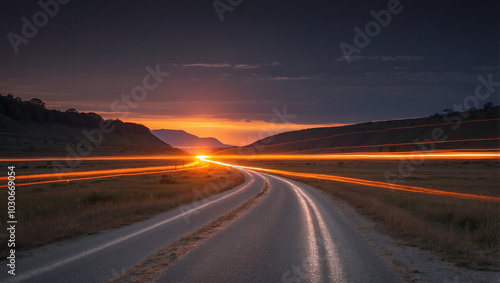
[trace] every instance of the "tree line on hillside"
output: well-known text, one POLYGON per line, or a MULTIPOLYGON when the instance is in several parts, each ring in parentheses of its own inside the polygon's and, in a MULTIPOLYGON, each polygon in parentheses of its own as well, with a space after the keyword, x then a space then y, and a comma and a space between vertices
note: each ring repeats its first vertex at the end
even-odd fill
MULTIPOLYGON (((18 122, 23 123, 35 122, 40 123, 58 123, 74 127, 90 129, 95 128, 99 128, 100 123, 105 120, 101 116, 95 113, 82 113, 73 108, 69 109, 64 112, 57 110, 50 110, 45 108, 45 103, 36 97, 28 101, 24 101, 19 97, 15 97, 10 94, 6 96, 0 94, 0 113, 18 122)), ((120 120, 111 120, 117 134, 139 134, 150 134, 149 129, 143 125, 131 123, 125 123, 120 120)))

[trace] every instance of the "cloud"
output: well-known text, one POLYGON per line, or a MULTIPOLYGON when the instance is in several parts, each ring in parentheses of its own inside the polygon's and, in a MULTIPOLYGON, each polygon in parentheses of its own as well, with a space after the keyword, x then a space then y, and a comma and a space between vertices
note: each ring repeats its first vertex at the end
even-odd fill
POLYGON ((367 57, 368 56, 359 56, 355 55, 353 56, 341 56, 335 60, 338 61, 347 61, 349 57, 351 61, 358 61, 363 59, 367 57))
POLYGON ((183 64, 179 66, 186 67, 195 67, 212 68, 223 68, 232 67, 232 65, 227 63, 196 63, 192 64, 183 64))
POLYGON ((398 67, 390 71, 378 72, 369 72, 350 74, 335 72, 325 72, 310 76, 292 77, 288 76, 274 77, 257 77, 256 80, 263 81, 319 81, 332 83, 337 87, 345 87, 349 88, 364 87, 384 87, 421 84, 422 85, 427 85, 439 83, 443 83, 447 85, 459 83, 475 83, 478 75, 460 72, 409 72, 405 67, 398 67))
MULTIPOLYGON (((425 60, 425 57, 419 56, 397 55, 399 56, 360 56, 354 55, 356 56, 350 56, 350 61, 371 60, 384 62, 401 61, 420 61, 425 60)), ((346 61, 348 56, 340 56, 340 57, 335 60, 337 61, 346 61)))
POLYGON ((295 81, 308 80, 314 78, 312 77, 297 77, 279 76, 280 77, 264 76, 266 77, 262 77, 258 78, 258 80, 263 81, 295 81))
POLYGON ((369 60, 388 61, 420 61, 425 60, 425 57, 419 56, 404 56, 398 55, 400 56, 369 56, 369 60))
POLYGON ((260 68, 261 66, 257 64, 255 65, 242 64, 238 64, 234 66, 234 69, 249 69, 260 68))
POLYGON ((170 63, 170 65, 184 67, 189 67, 210 68, 232 68, 238 70, 254 69, 264 67, 275 67, 281 65, 281 63, 279 62, 273 62, 271 63, 267 63, 245 64, 240 64, 218 63, 200 63, 184 64, 180 64, 170 63))
POLYGON ((477 66, 473 67, 474 72, 475 71, 486 72, 496 72, 500 71, 500 66, 477 66))

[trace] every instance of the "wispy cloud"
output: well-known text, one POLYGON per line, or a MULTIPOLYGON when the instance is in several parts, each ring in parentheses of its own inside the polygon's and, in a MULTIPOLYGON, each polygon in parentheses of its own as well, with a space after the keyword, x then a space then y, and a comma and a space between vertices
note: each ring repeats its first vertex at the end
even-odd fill
POLYGON ((261 76, 254 74, 253 74, 251 78, 247 78, 246 81, 294 81, 301 81, 313 79, 316 77, 299 76, 301 77, 287 76, 261 76))
POLYGON ((264 67, 276 67, 281 65, 281 63, 279 62, 274 62, 270 63, 266 63, 246 64, 241 64, 219 63, 202 63, 180 64, 170 64, 179 67, 188 67, 209 68, 230 68, 238 70, 242 70, 253 69, 264 67))
POLYGON ((232 67, 232 65, 227 63, 196 63, 192 64, 182 64, 178 66, 185 67, 195 67, 212 68, 225 68, 232 67))
POLYGON ((261 66, 257 64, 255 65, 242 64, 238 64, 233 67, 236 69, 251 69, 260 68, 261 66))
POLYGON ((500 66, 477 66, 473 67, 474 72, 475 71, 486 72, 496 72, 500 71, 500 66))
POLYGON ((290 81, 307 80, 312 78, 310 77, 289 77, 285 76, 277 77, 270 77, 268 76, 264 78, 264 80, 275 81, 290 81))
MULTIPOLYGON (((425 60, 425 57, 419 56, 397 55, 399 56, 350 56, 350 60, 352 61, 369 60, 385 62, 396 61, 420 61, 425 60)), ((346 61, 348 57, 344 56, 340 56, 340 57, 335 60, 337 61, 346 61)))

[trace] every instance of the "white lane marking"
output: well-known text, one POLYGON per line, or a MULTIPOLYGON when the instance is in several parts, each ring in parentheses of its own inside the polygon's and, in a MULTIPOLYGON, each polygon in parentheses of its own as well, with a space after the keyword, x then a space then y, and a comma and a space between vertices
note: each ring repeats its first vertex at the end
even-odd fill
MULTIPOLYGON (((312 200, 297 186, 285 179, 271 174, 265 173, 269 176, 282 181, 288 184, 293 188, 302 204, 302 201, 306 201, 312 209, 317 219, 318 219, 319 229, 325 245, 324 248, 327 253, 327 258, 325 259, 328 264, 330 274, 336 282, 341 281, 343 277, 340 259, 336 255, 336 247, 332 240, 331 235, 325 223, 321 214, 312 200)), ((254 170, 272 171, 273 170, 260 168, 228 164, 226 163, 209 160, 200 157, 201 160, 231 167, 240 168, 255 172, 254 170)), ((306 209, 303 208, 306 213, 306 220, 308 223, 308 231, 311 232, 308 219, 311 216, 309 208, 306 204, 306 209)), ((309 251, 314 254, 318 249, 317 242, 314 237, 315 248, 309 251)), ((317 276, 312 276, 313 279, 317 280, 317 276)), ((315 236, 314 228, 312 229, 313 232, 315 236)))
MULTIPOLYGON (((319 226, 321 235, 327 255, 327 258, 324 258, 328 265, 329 273, 331 277, 330 279, 336 282, 343 282, 343 276, 339 258, 336 255, 336 249, 335 245, 332 241, 332 238, 330 233, 321 214, 312 200, 300 188, 291 182, 283 178, 272 175, 269 175, 284 182, 290 185, 294 190, 298 196, 301 202, 305 200, 309 204, 313 211, 318 221, 319 226)), ((306 207, 307 209, 306 213, 308 218, 310 217, 309 207, 306 207)), ((318 278, 314 278, 312 279, 318 280, 318 278)), ((319 256, 318 258, 318 265, 319 263, 319 256)), ((318 248, 316 245, 316 251, 318 248)), ((319 273, 314 274, 318 275, 319 273)))
MULTIPOLYGON (((321 282, 320 264, 320 260, 317 240, 315 234, 314 226, 312 218, 311 212, 304 198, 299 196, 299 200, 302 208, 306 215, 307 235, 307 239, 309 254, 308 260, 307 262, 309 278, 311 278, 313 282, 321 282)), ((267 180, 269 178, 257 172, 252 172, 259 175, 267 180)), ((264 174, 271 177, 275 177, 275 176, 264 174)))
POLYGON ((255 181, 255 177, 251 174, 249 174, 253 179, 244 186, 236 191, 229 194, 225 196, 209 202, 205 204, 168 219, 163 221, 140 230, 134 233, 119 238, 115 240, 99 246, 82 253, 78 254, 56 262, 47 266, 35 269, 29 272, 15 277, 11 282, 16 282, 28 279, 41 274, 49 271, 61 266, 82 258, 91 254, 109 247, 129 239, 143 233, 158 227, 179 218, 184 216, 198 209, 200 209, 220 201, 233 195, 243 190, 249 186, 255 181))

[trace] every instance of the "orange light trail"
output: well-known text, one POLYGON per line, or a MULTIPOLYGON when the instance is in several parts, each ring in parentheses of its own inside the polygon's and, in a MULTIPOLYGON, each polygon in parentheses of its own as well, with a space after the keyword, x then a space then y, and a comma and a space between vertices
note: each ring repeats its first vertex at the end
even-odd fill
MULTIPOLYGON (((125 176, 143 175, 150 174, 157 174, 161 173, 206 167, 205 165, 195 166, 200 164, 199 160, 194 162, 187 164, 182 168, 176 169, 178 166, 173 165, 165 166, 142 167, 136 168, 130 168, 114 169, 90 171, 71 172, 61 173, 38 174, 21 176, 16 176, 16 180, 22 180, 43 179, 40 181, 25 183, 16 183, 16 186, 23 186, 37 184, 42 184, 60 182, 74 181, 95 179, 125 176), (44 179, 50 179, 52 180, 42 180, 44 179), (57 178, 57 180, 52 179, 57 178)), ((7 177, 1 177, 0 180, 5 182, 7 181, 7 177)), ((7 185, 0 185, 0 188, 7 187, 7 185)))
MULTIPOLYGON (((98 175, 103 175, 122 174, 140 172, 145 172, 165 170, 170 170, 180 166, 180 165, 170 165, 166 166, 162 166, 144 167, 132 168, 110 169, 104 170, 84 171, 76 172, 54 173, 42 174, 26 175, 22 175, 16 176, 16 179, 22 180, 27 179, 41 179, 54 177, 54 176, 62 178, 93 176, 98 175)), ((184 167, 191 167, 200 162, 195 160, 194 162, 184 165, 184 167)), ((3 176, 5 177, 0 177, 0 181, 3 180, 7 180, 7 177, 3 176)))
POLYGON ((76 160, 89 161, 110 161, 133 160, 168 160, 191 159, 195 156, 182 156, 160 155, 145 155, 143 156, 103 156, 81 157, 77 158, 57 157, 43 157, 21 158, 0 158, 0 162, 19 162, 42 161, 63 161, 68 160, 72 162, 76 160))
MULTIPOLYGON (((258 145, 257 148, 265 148, 297 143, 308 141, 326 139, 339 136, 352 135, 356 134, 373 133, 387 131, 396 130, 409 129, 427 127, 441 126, 446 125, 450 125, 460 123, 472 123, 476 122, 495 121, 500 120, 500 118, 494 118, 492 119, 486 119, 467 121, 441 123, 425 125, 419 125, 403 127, 398 127, 376 130, 362 131, 345 133, 335 134, 327 136, 314 138, 303 139, 294 141, 275 144, 269 145, 258 145)), ((231 149, 221 150, 220 153, 221 153, 231 149)))
MULTIPOLYGON (((17 183, 15 187, 42 184, 62 182, 66 182, 79 181, 85 180, 100 179, 116 177, 128 176, 149 175, 165 173, 170 172, 175 172, 194 169, 204 168, 210 166, 207 164, 201 166, 185 168, 173 170, 172 169, 168 170, 148 172, 142 172, 130 173, 110 175, 104 175, 89 177, 76 178, 60 180, 51 180, 35 182, 27 183, 17 183)), ((7 187, 7 185, 2 185, 0 188, 7 187)))
POLYGON ((425 144, 432 144, 449 143, 462 142, 481 141, 500 140, 500 138, 482 138, 480 139, 473 139, 451 140, 436 141, 428 142, 424 142, 406 143, 384 144, 370 145, 350 146, 336 147, 318 148, 303 150, 284 152, 284 154, 288 154, 296 152, 303 152, 329 149, 327 150, 335 149, 339 149, 362 148, 379 147, 396 146, 418 145, 425 144))
POLYGON ((346 183, 354 184, 373 187, 403 191, 436 195, 454 197, 465 199, 470 199, 491 201, 500 202, 500 197, 484 196, 478 195, 444 191, 414 186, 407 186, 382 182, 360 179, 337 176, 332 175, 309 173, 294 172, 288 171, 253 167, 232 165, 225 163, 209 160, 207 160, 208 156, 199 156, 198 158, 203 161, 214 163, 226 166, 247 169, 254 170, 283 175, 298 177, 311 178, 346 183))
POLYGON ((429 153, 423 152, 419 153, 413 152, 396 152, 392 153, 382 152, 341 153, 337 154, 278 154, 234 155, 216 155, 215 158, 220 159, 237 159, 268 160, 349 160, 398 160, 404 158, 435 159, 460 160, 465 159, 474 159, 478 160, 495 159, 500 159, 500 153, 498 150, 494 151, 468 150, 467 151, 447 150, 437 150, 429 153))

